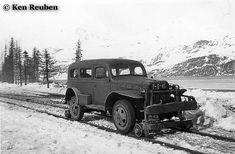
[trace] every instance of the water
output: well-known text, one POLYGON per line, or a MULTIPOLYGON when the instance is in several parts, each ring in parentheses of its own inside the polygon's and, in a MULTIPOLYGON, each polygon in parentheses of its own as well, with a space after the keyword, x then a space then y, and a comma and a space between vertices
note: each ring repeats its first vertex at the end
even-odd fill
POLYGON ((183 87, 188 89, 193 88, 197 88, 207 90, 225 91, 234 91, 235 93, 235 76, 212 76, 208 77, 177 77, 159 78, 165 80, 166 80, 170 83, 178 84, 183 87))
MULTIPOLYGON (((187 88, 185 89, 197 88, 207 90, 226 91, 230 91, 235 92, 235 76, 210 76, 206 77, 174 77, 160 78, 156 78, 162 80, 166 80, 170 83, 178 84, 182 87, 187 88)), ((65 84, 68 81, 66 80, 57 80, 56 82, 65 84)))

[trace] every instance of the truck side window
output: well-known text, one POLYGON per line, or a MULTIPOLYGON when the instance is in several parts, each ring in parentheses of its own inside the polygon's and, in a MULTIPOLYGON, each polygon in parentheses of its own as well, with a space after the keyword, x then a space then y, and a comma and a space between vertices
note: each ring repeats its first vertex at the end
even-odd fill
POLYGON ((92 76, 92 69, 90 68, 81 68, 80 71, 80 77, 83 78, 91 78, 92 76))
POLYGON ((121 67, 123 68, 119 68, 119 75, 130 75, 130 69, 127 67, 121 67))
POLYGON ((79 70, 77 69, 72 69, 70 72, 70 77, 73 78, 78 78, 79 76, 79 70))
POLYGON ((112 68, 111 71, 113 76, 117 76, 117 69, 116 68, 112 68))
POLYGON ((108 74, 105 67, 97 67, 95 70, 95 77, 100 79, 101 78, 107 78, 108 76, 108 74))

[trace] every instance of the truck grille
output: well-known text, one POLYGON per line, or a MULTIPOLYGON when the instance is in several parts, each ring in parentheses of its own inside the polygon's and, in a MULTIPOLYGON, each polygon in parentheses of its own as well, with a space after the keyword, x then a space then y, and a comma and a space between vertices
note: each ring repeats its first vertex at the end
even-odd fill
POLYGON ((156 94, 153 96, 153 100, 154 104, 156 104, 163 103, 163 104, 171 102, 170 101, 170 94, 166 93, 167 94, 156 94))
POLYGON ((166 82, 156 82, 158 83, 154 83, 152 86, 152 89, 155 90, 168 90, 169 88, 169 84, 166 82))
MULTIPOLYGON (((155 94, 153 96, 153 100, 154 104, 163 103, 163 104, 165 103, 169 103, 170 101, 170 94, 169 92, 165 92, 167 93, 155 94)), ((153 84, 152 86, 152 90, 156 91, 163 90, 169 90, 169 84, 165 81, 161 81, 163 82, 158 82, 153 84)))

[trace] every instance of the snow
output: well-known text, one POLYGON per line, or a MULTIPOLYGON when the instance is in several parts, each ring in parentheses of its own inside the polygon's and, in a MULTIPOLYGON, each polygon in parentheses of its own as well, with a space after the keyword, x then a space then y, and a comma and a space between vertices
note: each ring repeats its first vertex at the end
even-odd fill
MULTIPOLYGON (((67 72, 63 73, 58 73, 54 76, 53 76, 52 80, 53 78, 53 81, 58 80, 67 80, 68 74, 67 72)), ((68 65, 69 65, 69 64, 68 63, 68 65)))
POLYGON ((235 131, 235 116, 233 115, 226 118, 220 119, 219 120, 217 124, 216 122, 216 125, 214 126, 222 128, 229 131, 235 131))
POLYGON ((227 114, 225 108, 223 108, 221 104, 216 103, 213 101, 206 101, 206 104, 200 108, 205 111, 205 115, 206 115, 215 119, 219 119, 225 117, 226 117, 227 114))
POLYGON ((0 102, 1 118, 1 147, 2 153, 121 153, 126 154, 133 153, 137 154, 148 153, 183 153, 183 151, 179 151, 167 148, 160 145, 142 141, 121 135, 104 131, 91 126, 74 121, 74 122, 56 118, 45 114, 35 112, 21 108, 6 105, 0 102))
MULTIPOLYGON (((228 37, 230 36, 226 36, 221 39, 216 40, 212 40, 212 42, 218 42, 217 44, 209 45, 207 45, 202 48, 198 47, 194 49, 194 46, 196 42, 192 42, 191 44, 185 44, 185 46, 180 45, 173 47, 162 48, 158 50, 158 54, 154 53, 153 56, 152 61, 149 63, 153 63, 154 60, 157 55, 161 55, 161 58, 157 60, 159 61, 163 61, 164 62, 157 65, 151 65, 150 67, 146 66, 147 71, 149 72, 156 69, 169 69, 173 67, 175 65, 184 61, 188 60, 189 58, 193 58, 211 55, 211 54, 215 54, 219 56, 225 56, 229 58, 223 61, 224 63, 234 59, 235 58, 234 49, 235 51, 235 46, 233 43, 235 39, 235 37, 234 36, 228 37), (186 45, 188 49, 184 49, 185 47, 186 45)), ((205 61, 207 62, 209 58, 205 57, 205 61)))
POLYGON ((61 86, 57 84, 54 83, 50 84, 50 89, 49 87, 48 89, 46 84, 34 83, 30 83, 26 85, 22 85, 22 87, 20 87, 20 85, 5 83, 1 83, 0 81, 0 92, 3 93, 7 92, 14 93, 22 93, 26 94, 33 93, 50 93, 61 94, 65 94, 66 90, 66 88, 65 86, 61 86))
POLYGON ((204 91, 200 89, 193 89, 195 90, 190 90, 186 92, 187 95, 191 95, 195 97, 198 103, 201 107, 198 109, 205 113, 205 117, 210 119, 214 121, 213 127, 217 127, 230 131, 235 131, 235 111, 228 110, 226 107, 234 107, 235 105, 235 92, 224 92, 208 91, 204 91))

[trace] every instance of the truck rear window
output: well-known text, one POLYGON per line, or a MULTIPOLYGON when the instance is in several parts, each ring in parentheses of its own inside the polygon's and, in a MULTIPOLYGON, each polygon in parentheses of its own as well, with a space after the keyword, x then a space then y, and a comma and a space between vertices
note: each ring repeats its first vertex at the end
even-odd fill
POLYGON ((73 78, 78 78, 79 76, 79 69, 72 69, 70 72, 70 77, 73 78))

